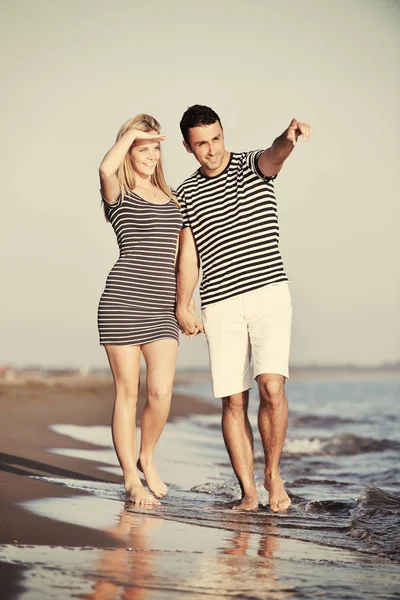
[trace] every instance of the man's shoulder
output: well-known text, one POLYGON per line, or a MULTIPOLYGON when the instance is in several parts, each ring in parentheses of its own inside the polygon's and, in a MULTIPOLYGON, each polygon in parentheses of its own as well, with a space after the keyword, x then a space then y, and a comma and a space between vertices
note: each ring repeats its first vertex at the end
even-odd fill
POLYGON ((232 156, 236 158, 236 162, 243 163, 244 163, 248 162, 251 158, 256 157, 264 151, 262 150, 258 149, 238 152, 234 152, 232 156))
POLYGON ((198 174, 198 170, 196 170, 177 187, 177 190, 178 194, 184 192, 186 189, 190 188, 193 183, 197 180, 198 174))
POLYGON ((256 163, 263 150, 250 150, 248 151, 237 151, 231 153, 231 159, 229 167, 229 171, 238 171, 249 170, 253 171, 256 163))

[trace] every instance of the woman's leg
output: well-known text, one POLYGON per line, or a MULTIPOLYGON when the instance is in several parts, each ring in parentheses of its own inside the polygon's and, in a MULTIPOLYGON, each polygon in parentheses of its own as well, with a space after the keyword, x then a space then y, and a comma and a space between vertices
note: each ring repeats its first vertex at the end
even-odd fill
POLYGON ((141 434, 140 455, 138 463, 138 467, 144 474, 149 488, 157 498, 164 497, 168 489, 161 479, 153 463, 153 452, 163 429, 169 413, 178 347, 177 341, 170 339, 165 339, 141 346, 147 367, 147 401, 142 413, 141 424, 141 434))
POLYGON ((136 413, 139 383, 140 353, 140 346, 128 346, 106 345, 105 347, 114 379, 116 393, 112 418, 112 433, 114 445, 123 473, 125 489, 131 501, 137 505, 158 505, 159 503, 143 486, 139 477, 136 466, 137 443, 136 438, 136 413))

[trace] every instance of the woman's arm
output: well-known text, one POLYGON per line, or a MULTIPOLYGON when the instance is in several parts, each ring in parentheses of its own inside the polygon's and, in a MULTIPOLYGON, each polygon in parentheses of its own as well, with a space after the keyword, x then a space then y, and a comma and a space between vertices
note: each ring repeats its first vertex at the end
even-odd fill
POLYGON ((199 259, 195 243, 191 229, 187 227, 180 232, 180 247, 178 259, 177 288, 177 297, 176 316, 181 330, 187 335, 196 335, 200 332, 204 332, 203 326, 200 320, 195 313, 193 295, 198 280, 199 270, 199 259))
POLYGON ((100 182, 102 194, 105 200, 110 204, 114 203, 119 195, 120 191, 119 181, 116 174, 124 159, 127 153, 136 139, 149 139, 162 141, 168 136, 162 135, 155 132, 145 132, 135 129, 131 129, 126 132, 112 147, 103 158, 99 168, 100 182))
MULTIPOLYGON (((178 237, 177 242, 177 244, 175 254, 175 268, 176 278, 178 278, 178 260, 180 245, 180 237, 178 237)), ((196 311, 196 307, 193 295, 189 303, 188 308, 191 313, 197 317, 196 311)), ((201 331, 196 331, 198 332, 193 335, 197 335, 201 331)), ((182 232, 181 231, 181 236, 184 237, 182 236, 182 232)), ((183 234, 186 235, 188 234, 183 234)))

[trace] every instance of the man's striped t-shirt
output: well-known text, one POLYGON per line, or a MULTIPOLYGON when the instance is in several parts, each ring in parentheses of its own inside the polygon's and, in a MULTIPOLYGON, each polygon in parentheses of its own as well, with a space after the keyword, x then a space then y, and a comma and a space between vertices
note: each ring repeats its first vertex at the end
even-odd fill
POLYGON ((263 150, 249 152, 232 153, 228 164, 224 171, 215 177, 204 176, 199 170, 194 173, 179 186, 177 193, 184 219, 183 227, 191 227, 201 261, 202 273, 200 292, 202 309, 213 303, 259 288, 269 284, 287 281, 279 248, 279 230, 277 208, 274 192, 273 177, 265 177, 258 168, 258 160, 263 150))

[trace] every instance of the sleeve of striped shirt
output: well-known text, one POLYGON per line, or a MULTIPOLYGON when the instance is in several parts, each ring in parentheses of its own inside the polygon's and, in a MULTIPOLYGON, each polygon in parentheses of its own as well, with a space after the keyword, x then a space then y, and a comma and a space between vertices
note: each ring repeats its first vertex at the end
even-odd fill
POLYGON ((272 181, 276 178, 276 175, 272 176, 265 176, 260 170, 258 166, 258 161, 264 150, 257 150, 245 153, 246 161, 247 166, 257 175, 262 179, 267 182, 272 181))
POLYGON ((176 192, 176 196, 180 204, 180 207, 183 218, 183 223, 182 228, 190 227, 191 226, 189 217, 187 207, 184 191, 182 187, 183 186, 179 186, 176 192))
POLYGON ((116 199, 112 204, 107 201, 104 196, 101 190, 100 191, 101 198, 105 206, 108 210, 112 210, 117 207, 120 206, 122 197, 120 193, 116 199))

